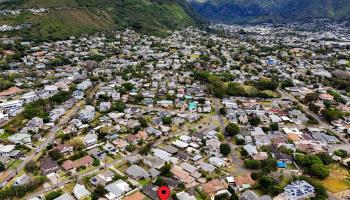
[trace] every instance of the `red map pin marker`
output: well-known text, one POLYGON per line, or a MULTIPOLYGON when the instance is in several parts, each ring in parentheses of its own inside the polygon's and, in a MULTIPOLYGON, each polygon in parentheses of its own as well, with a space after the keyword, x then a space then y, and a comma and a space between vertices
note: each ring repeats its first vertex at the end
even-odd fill
POLYGON ((169 188, 167 186, 163 186, 159 188, 157 192, 158 196, 161 200, 167 200, 169 197, 171 192, 169 188))

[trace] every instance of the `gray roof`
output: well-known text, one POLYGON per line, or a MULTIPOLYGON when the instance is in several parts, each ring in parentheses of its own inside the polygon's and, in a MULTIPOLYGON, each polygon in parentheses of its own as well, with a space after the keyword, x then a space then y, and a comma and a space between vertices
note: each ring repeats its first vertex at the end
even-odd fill
POLYGON ((149 172, 147 171, 141 167, 137 165, 133 165, 129 167, 126 171, 127 174, 137 179, 144 178, 149 178, 150 176, 149 172))
POLYGON ((72 196, 66 193, 65 193, 60 196, 54 199, 55 200, 75 200, 72 196))

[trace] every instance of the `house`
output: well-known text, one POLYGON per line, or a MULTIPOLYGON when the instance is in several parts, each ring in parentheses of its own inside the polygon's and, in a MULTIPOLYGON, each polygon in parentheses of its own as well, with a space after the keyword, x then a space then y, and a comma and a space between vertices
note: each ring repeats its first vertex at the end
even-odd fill
POLYGON ((55 148, 56 149, 60 151, 60 153, 65 154, 63 155, 68 154, 72 152, 73 152, 74 147, 72 145, 64 143, 64 144, 59 143, 55 148))
POLYGON ((188 143, 184 142, 180 140, 177 140, 172 143, 175 147, 177 147, 181 149, 188 147, 188 143))
POLYGON ((19 144, 26 144, 31 143, 31 135, 24 133, 17 133, 13 135, 12 134, 9 138, 8 136, 8 140, 12 142, 12 143, 19 144))
POLYGON ((243 192, 240 198, 240 200, 271 200, 273 199, 269 196, 268 195, 264 195, 260 197, 253 191, 251 190, 247 190, 243 192))
POLYGON ((114 144, 117 148, 122 149, 124 149, 128 144, 125 140, 121 139, 117 139, 113 141, 112 140, 112 144, 114 144))
POLYGON ((102 147, 104 151, 105 150, 108 154, 112 154, 113 155, 117 153, 118 151, 111 143, 107 143, 102 147))
POLYGON ((90 183, 96 186, 97 185, 101 185, 105 186, 105 185, 113 180, 113 178, 115 175, 112 171, 108 170, 106 171, 105 171, 96 175, 92 178, 90 179, 90 183))
POLYGON ((162 132, 152 127, 148 127, 147 129, 146 127, 146 132, 149 134, 156 135, 154 136, 158 137, 162 135, 162 132))
POLYGON ((203 162, 199 162, 199 168, 206 172, 211 173, 215 171, 216 167, 214 165, 207 163, 203 162))
POLYGON ((252 131, 251 132, 251 136, 256 137, 254 136, 258 136, 265 135, 265 134, 261 127, 254 127, 252 131))
POLYGON ((255 182, 251 177, 250 175, 246 175, 242 176, 234 177, 234 183, 238 190, 240 191, 251 188, 255 183, 255 182))
POLYGON ((117 199, 128 192, 131 191, 129 184, 122 180, 118 180, 106 186, 105 189, 106 189, 108 193, 104 196, 109 200, 115 200, 117 199))
POLYGON ((321 94, 320 93, 319 97, 321 100, 326 101, 333 101, 334 99, 334 97, 332 95, 325 93, 321 94))
POLYGON ((65 193, 60 196, 52 200, 75 200, 72 196, 66 193, 65 193))
POLYGON ((77 89, 80 90, 84 91, 92 86, 92 82, 91 84, 90 80, 87 80, 82 82, 78 84, 77 85, 77 89))
POLYGON ((246 144, 248 145, 244 145, 243 148, 248 154, 250 156, 254 156, 252 155, 258 154, 258 152, 256 146, 252 146, 254 145, 246 144))
POLYGON ((101 161, 105 160, 104 159, 107 155, 106 153, 98 148, 93 148, 89 150, 88 153, 93 157, 96 159, 100 160, 101 161))
POLYGON ((98 137, 97 135, 93 133, 90 133, 86 135, 86 137, 85 135, 83 139, 86 146, 91 146, 96 144, 97 142, 98 137))
POLYGON ((16 179, 15 180, 15 181, 13 185, 15 186, 19 186, 24 185, 30 182, 30 178, 25 172, 24 174, 16 179))
POLYGON ((154 156, 155 156, 167 162, 171 160, 173 160, 172 156, 170 156, 172 155, 163 150, 159 149, 152 149, 153 153, 154 151, 154 156))
POLYGON ((50 94, 54 94, 58 92, 58 88, 54 85, 47 85, 44 87, 44 91, 50 92, 48 93, 50 94))
POLYGON ((170 171, 174 176, 175 178, 186 185, 186 187, 191 187, 195 186, 196 183, 194 178, 190 176, 190 174, 185 171, 180 167, 175 165, 170 171))
POLYGON ((269 146, 271 145, 271 141, 270 137, 268 137, 265 133, 264 135, 260 135, 254 136, 255 144, 255 145, 259 147, 264 146, 269 146))
POLYGON ((178 200, 196 200, 196 197, 192 195, 191 195, 188 193, 184 191, 177 193, 176 196, 178 200))
POLYGON ((186 162, 184 162, 180 164, 180 167, 191 175, 192 177, 197 178, 201 177, 201 173, 199 173, 197 167, 194 166, 186 162))
POLYGON ((20 88, 16 87, 12 87, 8 88, 8 89, 1 92, 0 93, 0 97, 6 97, 13 96, 21 92, 22 90, 20 88))
POLYGON ((276 197, 276 199, 293 200, 301 200, 308 199, 315 196, 315 188, 311 185, 305 181, 304 180, 302 181, 296 181, 286 186, 285 185, 284 191, 283 193, 276 197))
POLYGON ((226 190, 228 187, 227 183, 218 179, 215 179, 203 184, 202 184, 201 188, 212 200, 218 191, 226 190))
POLYGON ((47 156, 46 157, 42 157, 40 160, 40 170, 43 175, 47 175, 51 173, 55 173, 61 170, 61 169, 57 163, 57 162, 52 159, 51 157, 47 156))
POLYGON ((92 194, 86 189, 84 185, 81 185, 77 183, 73 189, 73 193, 75 197, 79 200, 92 194))
POLYGON ((144 158, 143 162, 147 165, 151 167, 156 169, 160 169, 163 165, 164 167, 165 162, 164 160, 158 157, 150 155, 148 155, 144 158))
POLYGON ((153 200, 158 200, 159 198, 157 192, 159 187, 155 185, 151 184, 149 184, 147 185, 142 187, 142 192, 147 195, 147 196, 153 200))
POLYGON ((112 104, 110 103, 112 102, 101 102, 99 106, 99 110, 103 112, 105 111, 109 111, 107 110, 111 109, 112 104))
POLYGON ((148 173, 145 169, 144 169, 141 167, 137 165, 131 165, 128 169, 127 167, 126 174, 127 174, 135 179, 146 179, 150 177, 149 171, 148 173))
POLYGON ((17 158, 21 153, 21 151, 19 150, 15 150, 16 145, 4 145, 0 144, 0 156, 3 157, 17 158))
POLYGON ((64 161, 62 165, 61 165, 63 169, 67 171, 71 170, 75 170, 80 167, 88 165, 91 165, 93 161, 93 158, 91 156, 87 155, 88 156, 85 156, 77 160, 71 161, 72 160, 68 160, 64 161))
POLYGON ((222 159, 218 157, 211 157, 209 160, 210 163, 217 167, 223 167, 225 165, 225 161, 222 159))
POLYGON ((80 90, 75 90, 72 95, 73 97, 74 98, 78 100, 82 100, 84 97, 84 92, 80 90))
POLYGON ((138 192, 135 192, 123 198, 122 200, 145 200, 146 198, 146 196, 142 193, 140 191, 136 191, 138 192))
POLYGON ((84 109, 80 110, 78 117, 81 121, 85 122, 89 122, 92 121, 95 115, 95 108, 93 106, 87 105, 84 109))

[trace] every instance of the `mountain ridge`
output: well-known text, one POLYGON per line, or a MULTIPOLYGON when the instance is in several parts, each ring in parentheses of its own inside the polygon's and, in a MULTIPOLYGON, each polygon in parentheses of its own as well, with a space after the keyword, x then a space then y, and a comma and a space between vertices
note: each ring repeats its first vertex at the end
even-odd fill
POLYGON ((190 3, 197 12, 208 20, 230 23, 244 23, 286 21, 305 20, 319 18, 327 18, 338 19, 342 17, 350 17, 350 2, 347 0, 189 0, 190 3))
POLYGON ((133 28, 139 32, 157 35, 164 35, 168 31, 177 30, 189 26, 196 26, 200 25, 199 18, 187 1, 183 0, 82 0, 12 0, 1 5, 3 9, 18 9, 47 8, 48 11, 40 15, 36 15, 26 11, 21 12, 21 14, 14 16, 0 16, 0 24, 12 25, 13 26, 25 23, 31 23, 32 27, 28 29, 24 30, 5 32, 0 33, 3 36, 17 36, 28 37, 34 39, 60 39, 79 34, 101 32, 129 28, 133 28))

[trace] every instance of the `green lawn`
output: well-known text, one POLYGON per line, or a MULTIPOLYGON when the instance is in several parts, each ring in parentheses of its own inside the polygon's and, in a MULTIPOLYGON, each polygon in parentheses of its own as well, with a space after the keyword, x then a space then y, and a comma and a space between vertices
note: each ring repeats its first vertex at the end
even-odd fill
POLYGON ((0 135, 0 139, 7 139, 10 135, 11 137, 11 134, 7 132, 4 132, 4 133, 0 135))

